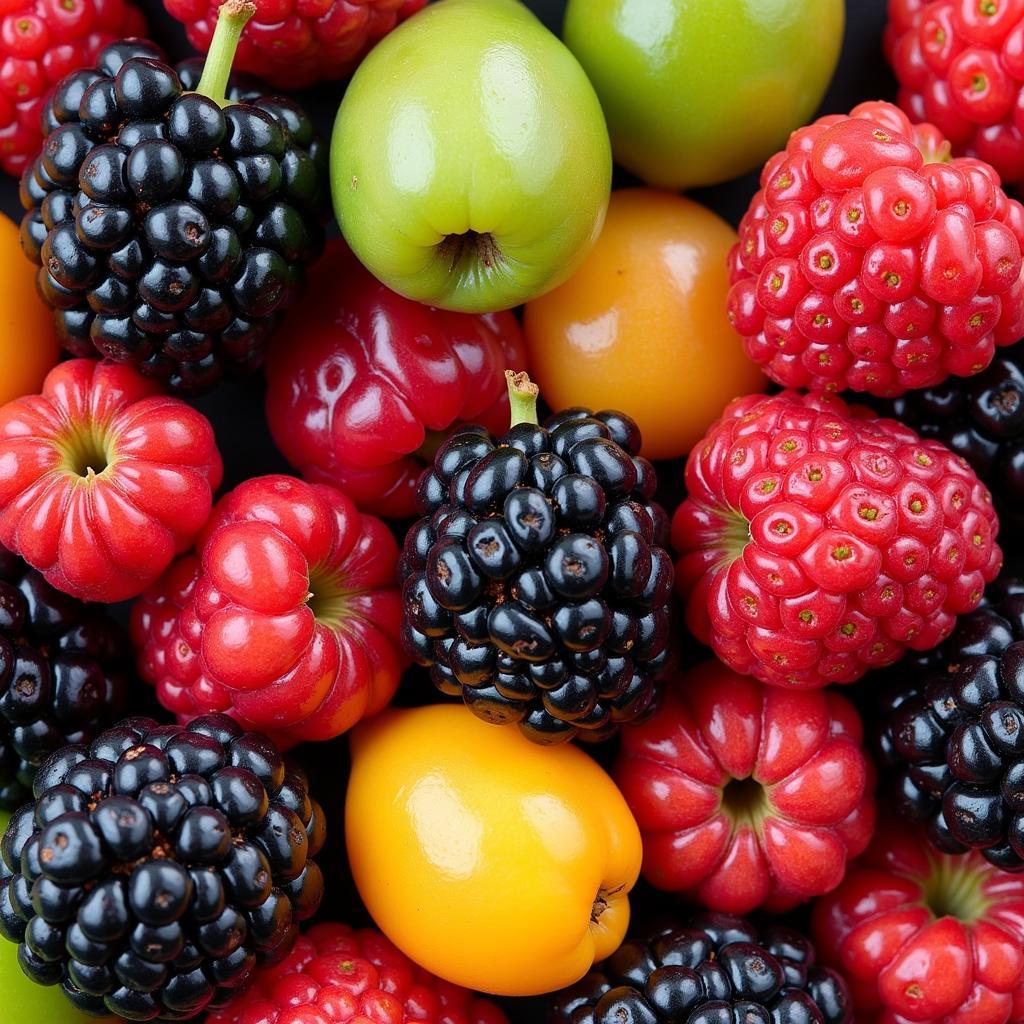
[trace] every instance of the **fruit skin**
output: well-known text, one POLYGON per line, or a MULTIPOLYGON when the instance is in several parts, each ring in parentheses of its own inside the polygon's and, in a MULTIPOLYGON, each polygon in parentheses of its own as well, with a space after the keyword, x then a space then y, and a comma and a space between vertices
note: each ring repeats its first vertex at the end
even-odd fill
MULTIPOLYGON (((237 69, 255 74, 270 84, 287 91, 305 88, 319 81, 345 78, 375 43, 393 29, 395 25, 424 7, 428 0, 328 0, 314 5, 294 4, 286 6, 269 2, 258 2, 255 16, 243 35, 235 62, 237 69)), ((209 49, 221 0, 164 0, 167 11, 184 24, 191 45, 204 54, 209 49)))
POLYGON ((145 20, 140 10, 127 0, 64 0, 58 5, 42 0, 15 0, 4 7, 4 28, 0 42, 0 58, 5 64, 5 89, 0 104, 0 167, 9 174, 20 175, 28 163, 39 154, 43 141, 40 120, 42 110, 53 88, 68 74, 93 65, 100 51, 115 40, 147 34, 145 20))
POLYGON ((890 672, 891 685, 880 703, 878 747, 885 767, 891 804, 904 816, 926 826, 929 842, 946 853, 961 853, 972 847, 997 867, 1009 871, 1024 871, 1024 822, 1018 813, 1022 802, 1020 723, 1024 722, 1024 580, 1002 576, 987 590, 985 605, 960 620, 952 636, 938 650, 890 672))
POLYGON ((1024 6, 1017 0, 1003 0, 995 5, 923 0, 891 0, 883 47, 900 84, 899 104, 912 118, 933 122, 952 143, 955 153, 978 157, 992 164, 1004 180, 1012 184, 1024 183, 1024 102, 1021 91, 1024 80, 1024 6))
POLYGON ((760 932, 744 920, 724 914, 700 914, 686 922, 657 929, 629 941, 579 983, 554 997, 550 1018, 553 1024, 618 1024, 623 1021, 662 1022, 684 1020, 704 1022, 742 1020, 752 1023, 814 1021, 823 1024, 848 1024, 852 1019, 850 994, 840 974, 816 965, 814 946, 797 931, 774 925, 760 932))
POLYGON ((35 293, 34 272, 22 257, 17 226, 6 216, 0 215, 0 363, 0 405, 27 394, 38 392, 47 373, 60 357, 60 347, 49 310, 35 293))
POLYGON ((221 498, 196 546, 197 555, 180 560, 133 608, 131 625, 142 677, 155 685, 160 702, 183 721, 208 712, 226 712, 247 726, 271 733, 279 743, 331 739, 389 703, 407 662, 399 646, 401 600, 394 573, 399 553, 394 539, 381 520, 359 513, 350 499, 332 487, 308 484, 287 476, 264 476, 248 480, 221 498))
POLYGON ((997 519, 988 492, 965 461, 893 420, 874 419, 831 396, 804 396, 787 391, 773 397, 749 396, 731 403, 685 466, 688 496, 673 516, 672 539, 678 553, 677 588, 686 601, 690 629, 733 669, 775 685, 808 688, 855 681, 868 670, 892 664, 907 651, 931 649, 951 634, 956 616, 973 610, 1001 566, 997 519))
POLYGON ((60 986, 74 1005, 97 1016, 110 1012, 136 1020, 189 1020, 248 985, 255 967, 284 957, 298 934, 298 924, 316 912, 323 893, 323 877, 313 858, 323 845, 326 823, 301 771, 289 769, 267 737, 242 731, 231 719, 217 714, 193 721, 188 727, 160 725, 147 718, 128 718, 87 745, 67 745, 49 758, 34 781, 35 802, 24 805, 13 816, 0 844, 0 935, 19 946, 20 966, 39 984, 60 986))
POLYGON ((525 365, 524 345, 516 319, 510 312, 475 317, 424 307, 389 290, 364 269, 341 241, 334 241, 310 273, 308 299, 286 317, 268 353, 266 412, 274 442, 309 481, 332 484, 344 490, 362 510, 392 518, 414 517, 416 485, 429 456, 422 456, 455 425, 471 421, 499 433, 509 421, 509 406, 503 369, 525 365))
POLYGON ((760 906, 778 912, 836 887, 844 876, 847 862, 866 848, 874 826, 873 777, 863 749, 861 720, 851 704, 835 693, 818 691, 787 692, 736 674, 715 661, 708 661, 670 683, 652 718, 623 732, 621 750, 613 775, 639 824, 644 843, 643 876, 658 888, 682 893, 717 912, 746 913, 760 906))
POLYGON ((402 556, 403 645, 415 662, 430 668, 433 682, 444 693, 460 697, 477 716, 497 725, 513 724, 537 743, 606 739, 623 723, 637 720, 652 706, 659 676, 669 659, 669 605, 673 582, 665 513, 652 499, 657 484, 654 467, 636 454, 641 440, 635 424, 619 412, 576 409, 557 414, 541 428, 534 422, 519 422, 499 439, 471 427, 454 435, 438 450, 433 470, 421 479, 419 500, 422 517, 407 533, 402 556))
POLYGON ((725 260, 737 234, 712 212, 687 198, 644 189, 614 190, 601 236, 581 267, 566 283, 527 304, 523 320, 531 369, 548 403, 556 409, 576 405, 620 408, 636 421, 643 436, 643 454, 652 460, 685 456, 731 398, 765 388, 767 381, 747 357, 723 310, 729 287, 725 260))
POLYGON ((862 103, 847 117, 832 114, 793 134, 785 150, 772 157, 761 172, 760 187, 740 225, 739 241, 730 256, 729 315, 751 358, 782 386, 831 391, 850 389, 885 397, 936 384, 951 376, 970 377, 991 364, 996 347, 1012 344, 1024 333, 1024 273, 1020 259, 1024 236, 1024 208, 1004 193, 992 168, 976 159, 948 160, 948 144, 931 124, 914 125, 891 103, 862 103))
POLYGON ((117 623, 98 606, 84 605, 51 587, 37 571, 0 545, 0 808, 15 809, 30 798, 30 788, 38 766, 56 749, 72 742, 88 742, 121 715, 125 699, 124 670, 127 666, 128 640, 117 623))
POLYGON ((393 709, 358 727, 352 735, 353 766, 346 801, 346 842, 351 869, 363 901, 380 929, 407 955, 440 978, 481 991, 505 995, 539 994, 573 983, 621 944, 629 922, 628 893, 638 877, 642 845, 637 827, 619 791, 596 763, 575 747, 540 748, 513 729, 493 729, 458 706, 433 705, 410 710, 393 709))
POLYGON ((823 962, 840 969, 849 984, 858 1018, 871 1019, 873 1011, 881 1011, 878 1021, 959 1022, 966 1024, 1004 1024, 1021 1020, 1024 1003, 1024 878, 999 871, 975 853, 957 858, 933 852, 916 830, 904 824, 882 822, 867 852, 849 871, 839 888, 814 903, 812 929, 823 962))
POLYGON ((406 297, 442 308, 479 313, 511 308, 563 282, 574 272, 598 237, 607 206, 611 177, 610 145, 597 96, 575 58, 518 0, 443 0, 432 4, 386 37, 361 64, 347 89, 336 119, 331 149, 332 198, 342 232, 358 258, 383 283, 406 297))
POLYGON ((562 36, 593 81, 607 118, 616 162, 652 185, 675 190, 727 181, 749 171, 783 143, 789 132, 806 122, 818 107, 836 67, 843 35, 845 5, 839 0, 791 0, 737 4, 724 0, 673 0, 660 4, 655 14, 624 0, 569 0, 562 36))
POLYGON ((210 514, 213 492, 221 482, 222 465, 209 420, 180 400, 159 395, 158 386, 127 366, 79 358, 57 365, 47 376, 41 394, 18 399, 0 408, 0 437, 6 454, 0 472, 0 542, 33 566, 57 589, 83 600, 115 602, 136 596, 157 579, 175 556, 188 549, 210 514))
POLYGON ((227 83, 228 107, 195 91, 199 78, 194 61, 172 69, 159 49, 142 40, 127 40, 102 50, 95 70, 81 71, 62 80, 43 113, 46 145, 21 178, 22 245, 27 257, 39 266, 36 288, 51 307, 61 344, 75 356, 104 356, 134 365, 175 393, 196 394, 209 390, 226 373, 250 373, 262 365, 265 342, 283 312, 301 293, 304 267, 318 255, 322 242, 321 218, 326 199, 324 152, 304 111, 288 98, 262 96, 243 80, 227 83))
POLYGON ((997 354, 987 369, 967 380, 949 380, 933 387, 907 393, 892 401, 873 404, 879 413, 903 422, 922 436, 936 439, 967 460, 992 493, 996 509, 1008 535, 1024 528, 1024 343, 1019 342, 997 354))
POLYGON ((355 930, 346 925, 333 923, 317 923, 299 938, 286 960, 258 972, 253 988, 207 1018, 206 1024, 246 1024, 253 1019, 266 1024, 335 1024, 368 1019, 383 1024, 403 1024, 407 1021, 436 1020, 449 1024, 508 1024, 502 1009, 464 989, 435 978, 404 956, 386 937, 371 929, 355 930))

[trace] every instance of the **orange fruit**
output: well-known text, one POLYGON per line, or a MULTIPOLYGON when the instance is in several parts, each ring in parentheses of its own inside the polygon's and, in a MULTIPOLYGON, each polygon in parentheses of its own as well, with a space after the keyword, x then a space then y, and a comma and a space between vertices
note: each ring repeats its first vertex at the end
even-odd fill
POLYGON ((35 280, 37 268, 25 258, 20 246, 18 227, 8 218, 0 213, 0 405, 20 396, 38 393, 46 374, 59 359, 60 345, 54 328, 51 311, 37 294, 35 280))
POLYGON ((737 236, 727 223, 692 199, 648 189, 614 191, 602 235, 581 268, 563 285, 526 305, 524 322, 531 372, 547 404, 555 410, 575 405, 623 410, 637 421, 643 434, 643 454, 652 460, 685 456, 732 398, 764 389, 768 381, 743 352, 742 342, 727 320, 726 303, 729 286, 726 257, 737 236))

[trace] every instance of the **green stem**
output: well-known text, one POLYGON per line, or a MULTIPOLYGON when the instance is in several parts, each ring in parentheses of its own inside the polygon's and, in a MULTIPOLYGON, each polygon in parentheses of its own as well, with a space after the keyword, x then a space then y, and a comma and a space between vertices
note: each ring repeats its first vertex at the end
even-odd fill
POLYGON ((507 383, 511 413, 510 420, 510 428, 522 423, 538 424, 537 402, 539 394, 539 387, 532 382, 525 371, 516 372, 511 370, 506 370, 505 374, 507 383))
POLYGON ((256 12, 256 6, 249 0, 227 0, 220 8, 217 22, 200 81, 195 91, 206 96, 222 107, 227 106, 226 92, 238 43, 245 25, 256 12))

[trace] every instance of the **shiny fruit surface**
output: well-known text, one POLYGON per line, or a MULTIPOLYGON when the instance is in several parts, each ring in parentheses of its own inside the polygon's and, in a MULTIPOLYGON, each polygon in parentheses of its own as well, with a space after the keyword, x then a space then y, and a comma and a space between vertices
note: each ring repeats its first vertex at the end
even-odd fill
POLYGON ((763 389, 767 380, 745 355, 740 338, 728 322, 724 305, 729 289, 726 258, 737 237, 731 227, 710 210, 686 198, 645 188, 614 191, 602 235, 580 269, 563 285, 527 305, 524 320, 531 371, 553 409, 577 405, 618 408, 635 418, 644 437, 643 455, 657 460, 685 455, 734 396, 763 389))
POLYGON ((616 161, 651 184, 676 189, 722 182, 748 171, 784 143, 788 134, 809 119, 822 99, 837 63, 844 30, 844 0, 569 0, 563 37, 594 83, 608 121, 616 161))
POLYGON ((435 705, 411 710, 391 710, 353 731, 353 768, 345 807, 348 857, 360 895, 377 924, 400 949, 426 969, 449 981, 495 994, 526 995, 548 992, 574 982, 620 945, 629 922, 628 894, 640 872, 641 844, 637 825, 613 782, 594 761, 573 746, 539 747, 514 729, 491 727, 460 706, 435 705))

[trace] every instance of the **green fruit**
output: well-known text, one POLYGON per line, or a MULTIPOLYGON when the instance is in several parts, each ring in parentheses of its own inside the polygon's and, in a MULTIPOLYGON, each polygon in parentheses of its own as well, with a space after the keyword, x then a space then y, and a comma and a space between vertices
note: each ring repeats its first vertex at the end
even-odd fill
POLYGON ((400 26, 375 47, 352 78, 338 113, 330 150, 333 205, 349 246, 375 276, 402 295, 444 308, 481 313, 512 307, 551 289, 572 275, 599 235, 610 194, 611 150, 600 104, 588 79, 570 52, 518 0, 439 0, 400 26))
MULTIPOLYGON (((17 945, 0 937, 0 1020, 30 1024, 104 1024, 96 1018, 81 1013, 70 1004, 58 987, 47 987, 36 984, 25 975, 18 964, 17 945)), ((0 837, 7 826, 10 815, 0 810, 0 837)), ((117 1024, 111 1018, 108 1024, 117 1024)))
POLYGON ((845 14, 842 0, 569 0, 563 37, 594 83, 607 119, 616 161, 653 185, 675 189, 721 182, 749 171, 784 146, 790 132, 808 121, 819 105, 835 69, 842 41, 845 14))

